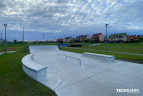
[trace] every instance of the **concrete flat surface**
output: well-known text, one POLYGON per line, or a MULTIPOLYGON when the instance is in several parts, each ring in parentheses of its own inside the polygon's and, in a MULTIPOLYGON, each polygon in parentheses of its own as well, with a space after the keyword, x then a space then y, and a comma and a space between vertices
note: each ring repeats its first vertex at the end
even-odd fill
POLYGON ((38 82, 40 82, 54 90, 57 94, 59 96, 143 96, 143 65, 139 64, 121 61, 116 60, 113 62, 108 62, 92 58, 82 56, 82 54, 73 53, 71 52, 61 51, 54 47, 50 47, 48 48, 44 46, 36 47, 37 46, 32 47, 32 45, 30 49, 31 51, 34 55, 34 62, 48 67, 47 70, 47 76, 43 79, 38 82), (134 93, 124 92, 117 92, 116 88, 117 89, 139 89, 139 92, 134 93), (66 57, 63 55, 74 57, 74 58, 66 57), (79 61, 78 59, 80 59, 81 61, 81 66, 79 61), (59 54, 64 54, 62 55, 57 55, 59 54), (76 58, 78 58, 77 59, 73 59, 76 58), (46 48, 41 48, 44 47, 46 48))

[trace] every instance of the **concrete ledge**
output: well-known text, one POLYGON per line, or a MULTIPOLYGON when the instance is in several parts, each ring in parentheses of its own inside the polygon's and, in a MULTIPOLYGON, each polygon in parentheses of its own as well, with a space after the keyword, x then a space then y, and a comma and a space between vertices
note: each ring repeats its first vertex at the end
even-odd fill
POLYGON ((34 57, 34 55, 32 54, 28 54, 30 55, 26 55, 26 56, 22 58, 22 63, 23 65, 22 66, 25 73, 29 76, 36 80, 40 80, 42 78, 46 76, 47 67, 44 66, 36 63, 33 61, 34 57))
POLYGON ((114 56, 108 55, 99 54, 93 53, 84 52, 82 55, 83 56, 92 58, 105 62, 114 62, 114 56))

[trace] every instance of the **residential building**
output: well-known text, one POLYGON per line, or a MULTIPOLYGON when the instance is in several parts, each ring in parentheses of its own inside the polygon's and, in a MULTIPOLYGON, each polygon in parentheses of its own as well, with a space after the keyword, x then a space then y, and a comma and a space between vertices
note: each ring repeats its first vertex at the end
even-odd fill
POLYGON ((87 35, 79 35, 81 36, 77 36, 76 41, 79 42, 89 42, 90 41, 90 37, 87 35))
POLYGON ((56 40, 56 42, 61 43, 63 43, 63 39, 61 38, 60 38, 56 40))
POLYGON ((72 38, 72 42, 75 43, 76 42, 76 38, 72 38))
POLYGON ((104 40, 104 35, 103 37, 102 33, 95 33, 97 34, 93 34, 93 36, 91 38, 92 42, 93 41, 103 42, 104 40))
POLYGON ((127 41, 132 41, 130 42, 135 41, 139 39, 139 36, 133 35, 129 35, 131 36, 127 36, 127 41))
POLYGON ((67 43, 73 40, 72 37, 65 37, 63 40, 64 43, 67 43))
POLYGON ((113 34, 109 35, 109 36, 108 38, 109 42, 114 42, 116 39, 116 42, 126 42, 127 40, 127 34, 125 33, 119 33, 117 34, 113 34))

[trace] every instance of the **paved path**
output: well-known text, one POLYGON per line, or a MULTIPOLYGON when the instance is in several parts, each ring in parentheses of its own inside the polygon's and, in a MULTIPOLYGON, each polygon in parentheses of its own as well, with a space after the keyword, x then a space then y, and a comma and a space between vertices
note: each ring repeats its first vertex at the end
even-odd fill
POLYGON ((36 48, 32 51, 34 54, 34 62, 36 62, 39 64, 44 65, 48 67, 47 71, 47 75, 44 80, 43 78, 40 82, 47 86, 51 88, 56 92, 58 96, 143 96, 143 82, 142 84, 143 78, 143 65, 121 61, 116 60, 116 61, 112 63, 108 63, 108 62, 86 57, 84 57, 80 54, 69 52, 57 50, 47 50, 33 51, 37 49, 36 48), (127 92, 122 93, 118 93, 115 89, 139 89, 140 93, 125 93, 127 92), (66 61, 64 56, 57 56, 58 53, 63 54, 68 56, 72 56, 76 58, 81 59, 81 65, 80 65, 78 60, 75 59, 67 58, 66 61))
MULTIPOLYGON (((17 51, 7 51, 7 53, 12 53, 17 51)), ((0 55, 4 54, 6 52, 0 52, 0 55)))

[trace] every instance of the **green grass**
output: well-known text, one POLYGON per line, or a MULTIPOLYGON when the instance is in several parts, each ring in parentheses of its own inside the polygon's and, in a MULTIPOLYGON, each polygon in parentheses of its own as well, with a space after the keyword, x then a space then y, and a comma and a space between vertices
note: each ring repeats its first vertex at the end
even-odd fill
MULTIPOLYGON (((22 69, 22 65, 21 61, 22 57, 29 53, 28 50, 26 50, 25 46, 21 45, 13 46, 14 45, 9 45, 9 47, 11 47, 15 48, 17 52, 13 53, 11 53, 0 55, 0 96, 51 96, 50 92, 51 93, 52 91, 48 88, 44 86, 38 82, 32 79, 25 74, 22 69)), ((2 45, 1 48, 3 47, 2 45)))
MULTIPOLYGON (((108 50, 110 51, 121 52, 132 53, 143 54, 143 43, 132 43, 134 44, 126 43, 118 43, 117 42, 116 47, 114 43, 109 43, 108 46, 108 50)), ((102 45, 93 46, 89 46, 83 45, 83 47, 81 48, 87 49, 100 50, 104 50, 105 52, 106 48, 106 44, 100 44, 102 45)))
MULTIPOLYGON (((125 52, 130 53, 134 53, 143 54, 143 44, 137 43, 139 44, 131 44, 133 45, 127 44, 122 44, 122 47, 121 44, 117 44, 116 49, 114 44, 109 44, 109 51, 125 52)), ((74 48, 60 47, 61 51, 62 50, 73 52, 80 53, 87 52, 101 54, 106 54, 106 52, 99 51, 95 51, 98 50, 103 50, 105 51, 106 45, 107 44, 104 44, 96 46, 87 46, 87 44, 84 45, 83 43, 83 47, 80 47, 84 49, 76 49, 74 48), (85 49, 93 49, 91 50, 83 50, 85 49)), ((133 55, 127 54, 117 53, 113 53, 109 52, 108 55, 111 55, 115 56, 115 59, 129 59, 142 60, 143 58, 143 56, 133 55)))

